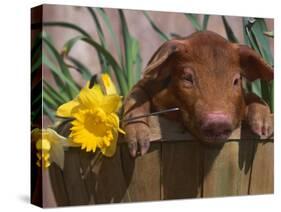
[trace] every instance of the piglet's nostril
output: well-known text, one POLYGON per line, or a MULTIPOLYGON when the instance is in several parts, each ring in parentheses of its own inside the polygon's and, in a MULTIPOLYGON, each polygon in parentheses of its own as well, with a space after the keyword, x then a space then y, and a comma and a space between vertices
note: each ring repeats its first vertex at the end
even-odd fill
POLYGON ((222 113, 209 113, 202 122, 201 127, 201 131, 204 137, 216 139, 224 140, 228 138, 232 131, 232 128, 230 120, 227 115, 226 115, 222 113))

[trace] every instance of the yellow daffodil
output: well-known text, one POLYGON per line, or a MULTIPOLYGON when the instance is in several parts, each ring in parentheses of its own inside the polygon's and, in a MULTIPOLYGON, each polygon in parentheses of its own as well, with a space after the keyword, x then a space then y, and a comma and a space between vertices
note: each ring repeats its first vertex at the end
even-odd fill
POLYGON ((55 131, 49 128, 45 129, 41 129, 35 128, 37 129, 32 130, 31 135, 32 141, 36 142, 37 156, 37 166, 47 168, 51 165, 52 162, 55 162, 62 170, 64 166, 64 147, 69 145, 65 138, 56 133, 55 131))
POLYGON ((113 83, 109 75, 107 74, 101 74, 98 80, 101 87, 103 91, 106 95, 113 95, 117 94, 117 92, 116 88, 113 83))
MULTIPOLYGON (((89 81, 86 86, 81 90, 77 98, 60 106, 57 111, 57 116, 61 117, 74 118, 74 119, 71 123, 72 125, 70 137, 74 143, 81 145, 81 149, 84 149, 88 152, 93 151, 94 153, 98 147, 104 155, 109 157, 113 156, 116 150, 116 145, 118 137, 118 132, 124 133, 119 127, 119 118, 116 113, 117 113, 121 105, 121 97, 115 93, 112 93, 115 88, 111 88, 111 95, 104 95, 100 86, 96 84, 91 88, 89 88, 89 81)), ((113 82, 107 80, 108 85, 113 82)), ((105 86, 105 89, 111 86, 105 86)))

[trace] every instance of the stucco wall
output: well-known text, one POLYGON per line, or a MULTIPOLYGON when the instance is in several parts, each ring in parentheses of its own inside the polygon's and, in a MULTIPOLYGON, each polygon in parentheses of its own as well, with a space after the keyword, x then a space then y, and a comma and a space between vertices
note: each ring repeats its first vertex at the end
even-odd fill
MULTIPOLYGON (((125 16, 128 22, 129 30, 133 36, 139 40, 140 44, 143 67, 145 66, 154 52, 161 44, 163 42, 151 26, 141 11, 133 10, 124 10, 125 16)), ((98 40, 97 34, 93 20, 90 15, 86 7, 63 6, 55 5, 47 5, 44 9, 44 21, 63 21, 77 24, 91 34, 94 38, 98 40)), ((156 12, 148 11, 150 16, 163 32, 168 33, 173 32, 182 36, 186 36, 195 31, 191 24, 183 14, 167 12, 156 12)), ((77 58, 87 65, 94 74, 100 71, 99 62, 95 50, 90 46, 84 43, 78 43, 71 52, 70 55, 77 58)), ((52 37, 56 47, 61 50, 64 42, 76 35, 78 35, 78 33, 72 30, 59 27, 45 27, 45 29, 52 37)), ((208 28, 207 29, 218 33, 225 37, 226 37, 225 30, 220 16, 216 15, 212 15, 209 20, 208 28)), ((236 35, 241 42, 243 42, 242 19, 241 17, 229 16, 227 18, 236 35)), ((116 9, 105 9, 110 18, 111 22, 120 42, 122 41, 119 17, 116 9)), ((116 56, 114 46, 106 27, 100 17, 100 21, 105 32, 110 52, 116 56)), ((273 28, 273 20, 267 20, 268 26, 271 31, 273 28)), ((203 19, 203 15, 198 15, 199 19, 203 19)), ((80 76, 74 75, 78 78, 80 76)))

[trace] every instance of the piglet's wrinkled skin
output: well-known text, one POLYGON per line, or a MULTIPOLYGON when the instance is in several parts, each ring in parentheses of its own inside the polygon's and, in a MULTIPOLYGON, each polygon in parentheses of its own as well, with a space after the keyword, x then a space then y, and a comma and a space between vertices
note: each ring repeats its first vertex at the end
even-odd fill
MULTIPOLYGON (((231 43, 219 35, 213 32, 207 31, 203 32, 197 32, 185 38, 172 40, 165 42, 153 55, 144 71, 143 77, 132 89, 125 101, 124 108, 124 119, 152 112, 176 107, 180 108, 180 112, 167 113, 167 118, 181 122, 189 131, 193 135, 203 142, 210 143, 215 143, 227 140, 231 134, 240 124, 241 120, 247 120, 253 131, 260 136, 267 137, 271 135, 273 131, 273 125, 269 108, 267 104, 257 96, 252 93, 247 94, 243 91, 242 84, 242 78, 251 81, 258 79, 269 81, 273 79, 273 70, 256 52, 247 46, 231 43)), ((145 116, 132 122, 124 123, 124 127, 126 132, 126 138, 131 156, 135 157, 138 151, 143 155, 149 150, 149 127, 148 120, 145 116)))

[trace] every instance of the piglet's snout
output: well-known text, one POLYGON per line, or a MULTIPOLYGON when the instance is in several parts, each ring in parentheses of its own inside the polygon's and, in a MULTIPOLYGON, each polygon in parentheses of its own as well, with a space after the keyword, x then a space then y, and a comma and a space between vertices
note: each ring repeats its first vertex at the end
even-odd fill
POLYGON ((209 113, 205 114, 201 121, 201 126, 200 126, 203 137, 204 137, 209 141, 220 141, 228 139, 232 131, 231 119, 224 113, 222 112, 211 112, 213 113, 209 113))

